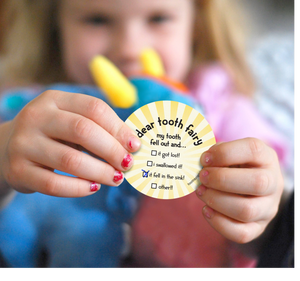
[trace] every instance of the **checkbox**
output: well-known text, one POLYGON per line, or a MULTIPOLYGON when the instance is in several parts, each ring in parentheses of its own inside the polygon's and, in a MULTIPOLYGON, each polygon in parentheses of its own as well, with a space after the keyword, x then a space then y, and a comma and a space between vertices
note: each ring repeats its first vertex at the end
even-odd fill
POLYGON ((151 156, 156 156, 157 155, 157 151, 156 150, 152 150, 151 152, 151 156))
POLYGON ((153 163, 153 161, 147 161, 147 165, 148 167, 152 167, 153 163))
POLYGON ((152 189, 156 189, 157 188, 157 184, 156 183, 152 183, 151 186, 152 189))

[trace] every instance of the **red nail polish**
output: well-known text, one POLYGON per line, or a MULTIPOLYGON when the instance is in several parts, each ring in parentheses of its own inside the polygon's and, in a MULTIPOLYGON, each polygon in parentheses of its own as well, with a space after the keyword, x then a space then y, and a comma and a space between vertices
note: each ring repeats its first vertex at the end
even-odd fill
POLYGON ((204 161, 205 165, 207 165, 211 164, 212 160, 212 157, 211 153, 207 152, 205 152, 203 156, 204 157, 204 161))
POLYGON ((92 182, 90 186, 90 190, 91 192, 95 192, 99 190, 100 189, 100 185, 95 182, 92 182))
POLYGON ((118 171, 115 171, 114 177, 113 180, 116 184, 117 183, 123 180, 124 177, 122 172, 118 171))
POLYGON ((129 167, 133 160, 133 157, 129 154, 127 154, 124 158, 121 164, 123 166, 121 167, 127 168, 129 167))
POLYGON ((200 173, 200 180, 203 184, 207 184, 208 182, 208 176, 209 172, 206 170, 202 170, 200 173))
POLYGON ((138 150, 141 144, 139 140, 135 137, 131 137, 133 138, 130 138, 129 143, 128 142, 129 148, 133 151, 134 151, 138 150))

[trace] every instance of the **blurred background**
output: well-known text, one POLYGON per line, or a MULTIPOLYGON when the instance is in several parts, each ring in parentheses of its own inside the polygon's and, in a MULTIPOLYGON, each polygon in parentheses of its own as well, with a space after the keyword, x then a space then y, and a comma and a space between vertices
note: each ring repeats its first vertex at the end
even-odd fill
MULTIPOLYGON (((239 0, 246 13, 247 18, 247 22, 249 22, 250 32, 249 43, 253 44, 267 35, 271 33, 276 33, 281 34, 294 31, 294 0, 239 0)), ((3 31, 3 15, 0 18, 0 53, 1 51, 1 39, 3 31)), ((3 5, 4 0, 0 0, 0 12, 3 5)))
POLYGON ((246 20, 249 24, 249 41, 250 45, 254 44, 255 45, 258 41, 263 40, 264 37, 275 33, 279 35, 283 35, 287 33, 294 33, 294 0, 240 0, 245 11, 247 19, 246 20))
POLYGON ((3 4, 5 0, 0 0, 0 52, 1 54, 2 46, 2 40, 4 25, 3 15, 2 14, 3 4))
MULTIPOLYGON (((246 16, 245 21, 247 25, 247 31, 249 51, 250 51, 254 48, 262 41, 267 37, 271 35, 283 36, 289 34, 294 34, 294 0, 239 0, 244 11, 246 16)), ((4 18, 1 14, 2 7, 4 2, 10 0, 0 0, 0 59, 3 52, 2 41, 4 25, 4 18)))
POLYGON ((248 39, 248 59, 257 84, 257 90, 255 94, 255 102, 261 112, 282 134, 286 139, 286 143, 290 150, 284 169, 285 173, 286 190, 292 190, 294 185, 294 0, 240 0, 245 13, 245 21, 247 25, 248 39))

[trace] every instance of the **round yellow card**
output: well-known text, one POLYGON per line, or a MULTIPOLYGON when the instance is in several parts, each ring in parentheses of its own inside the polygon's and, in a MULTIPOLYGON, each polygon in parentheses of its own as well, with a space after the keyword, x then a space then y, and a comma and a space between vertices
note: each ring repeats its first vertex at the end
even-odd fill
POLYGON ((210 126, 203 116, 193 108, 182 103, 171 101, 159 101, 145 105, 137 110, 126 120, 126 124, 133 130, 140 139, 142 143, 140 150, 133 154, 134 160, 134 164, 130 170, 125 173, 126 180, 136 189, 144 194, 154 198, 163 199, 173 199, 185 196, 194 191, 200 184, 199 173, 202 168, 200 164, 200 155, 216 143, 214 135, 210 126))

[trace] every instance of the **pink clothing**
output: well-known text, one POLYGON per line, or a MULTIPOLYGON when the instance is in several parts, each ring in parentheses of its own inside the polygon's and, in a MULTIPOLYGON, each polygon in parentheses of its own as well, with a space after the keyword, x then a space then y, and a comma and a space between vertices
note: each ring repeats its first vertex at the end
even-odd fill
MULTIPOLYGON (((245 256, 226 239, 209 226, 202 215, 203 202, 198 199, 194 193, 175 200, 158 200, 145 196, 142 200, 140 209, 132 224, 133 236, 133 257, 143 266, 194 267, 254 267, 257 261, 245 256)), ((214 131, 217 141, 228 141, 248 137, 255 137, 263 140, 276 150, 281 161, 285 159, 286 149, 284 139, 272 129, 268 123, 264 121, 250 100, 243 95, 235 94, 229 77, 221 66, 217 64, 200 68, 191 75, 188 86, 192 94, 203 107, 205 116, 214 131)))
POLYGON ((234 92, 231 80, 226 72, 219 64, 209 66, 197 69, 191 76, 189 80, 189 88, 191 93, 204 108, 205 116, 211 126, 216 137, 217 141, 229 141, 249 137, 254 137, 262 140, 275 149, 278 155, 280 162, 284 164, 288 148, 284 145, 287 143, 283 137, 277 133, 259 113, 252 100, 244 95, 234 92))

